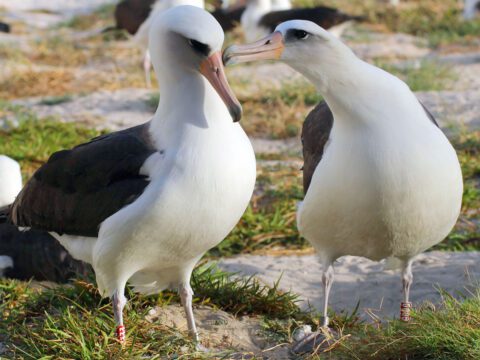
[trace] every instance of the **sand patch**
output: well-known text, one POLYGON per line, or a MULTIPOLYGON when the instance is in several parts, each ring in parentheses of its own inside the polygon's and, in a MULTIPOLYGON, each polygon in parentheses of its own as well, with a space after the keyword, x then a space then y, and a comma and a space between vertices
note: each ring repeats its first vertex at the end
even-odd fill
MULTIPOLYGON (((358 257, 345 256, 339 259, 335 264, 335 281, 332 287, 330 305, 336 312, 345 311, 352 312, 359 302, 360 315, 369 320, 371 314, 381 317, 398 317, 400 302, 402 298, 402 289, 399 271, 385 271, 383 264, 358 257)), ((308 304, 320 310, 323 302, 323 292, 321 282, 322 268, 315 255, 299 256, 276 256, 245 255, 220 261, 219 266, 224 270, 247 276, 256 275, 262 281, 270 285, 280 278, 280 288, 298 293, 303 301, 302 306, 306 308, 308 304)), ((414 263, 413 268, 414 280, 411 291, 411 299, 415 307, 427 301, 436 305, 443 299, 437 289, 441 288, 454 295, 464 294, 468 296, 470 287, 477 285, 480 278, 480 252, 441 252, 435 251, 420 255, 414 263)))

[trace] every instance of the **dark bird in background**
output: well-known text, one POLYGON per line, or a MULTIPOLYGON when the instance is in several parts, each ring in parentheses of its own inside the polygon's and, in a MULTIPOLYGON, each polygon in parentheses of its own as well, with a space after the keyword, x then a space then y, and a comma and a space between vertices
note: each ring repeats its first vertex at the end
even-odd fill
POLYGON ((364 21, 365 17, 351 15, 334 8, 322 6, 307 8, 277 9, 271 0, 247 0, 247 6, 241 17, 241 23, 247 41, 252 42, 264 37, 273 32, 280 23, 291 20, 308 20, 326 29, 330 29, 335 35, 339 36, 344 27, 338 25, 347 24, 352 21, 364 21), (332 28, 337 26, 336 31, 332 28))
POLYGON ((0 32, 10 33, 11 29, 10 25, 6 23, 2 22, 0 22, 0 32))
POLYGON ((117 4, 114 13, 115 22, 116 22, 115 28, 120 29, 126 30, 129 34, 134 35, 142 24, 148 17, 151 11, 153 4, 158 0, 123 0, 117 4))
POLYGON ((311 21, 324 28, 328 29, 345 22, 350 21, 364 21, 366 17, 349 15, 337 9, 323 6, 320 6, 312 8, 296 8, 288 10, 270 12, 262 17, 260 21, 260 25, 268 28, 272 33, 279 24, 286 21, 295 19, 311 21))
POLYGON ((13 261, 13 266, 4 271, 3 276, 10 278, 21 280, 28 280, 32 279, 40 281, 50 281, 59 283, 63 283, 73 278, 80 276, 86 276, 92 273, 90 266, 80 261, 73 259, 67 252, 60 243, 46 232, 35 230, 21 231, 11 224, 4 223, 0 223, 0 255, 9 256, 13 261))

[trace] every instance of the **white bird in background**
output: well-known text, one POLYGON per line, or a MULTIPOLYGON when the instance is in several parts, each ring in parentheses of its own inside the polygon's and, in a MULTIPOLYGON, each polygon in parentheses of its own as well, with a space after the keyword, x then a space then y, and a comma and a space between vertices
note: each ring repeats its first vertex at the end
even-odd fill
POLYGON ((9 157, 4 155, 0 155, 0 207, 2 207, 11 204, 15 199, 15 198, 22 189, 22 179, 20 165, 14 160, 9 157))
POLYGON ((191 335, 198 340, 192 308, 192 291, 189 283, 193 268, 204 253, 222 241, 238 222, 249 203, 254 187, 256 172, 255 156, 249 139, 237 122, 241 116, 241 107, 227 83, 221 56, 224 35, 219 23, 207 12, 194 6, 178 6, 164 12, 154 18, 150 24, 149 45, 154 67, 162 90, 159 104, 153 119, 145 124, 99 137, 72 149, 55 153, 31 178, 13 204, 0 216, 17 225, 51 232, 74 257, 93 265, 100 294, 112 297, 118 340, 124 341, 123 309, 126 302, 124 290, 128 280, 141 293, 156 293, 168 287, 178 287, 191 335))
MULTIPOLYGON (((317 249, 324 271, 322 279, 324 290, 323 326, 328 327, 327 309, 329 293, 334 277, 333 262, 343 255, 361 256, 377 261, 387 258, 394 259, 401 265, 404 297, 401 307, 401 320, 409 321, 409 291, 413 279, 411 268, 414 257, 444 239, 456 223, 461 207, 463 185, 460 165, 455 151, 430 114, 405 83, 396 77, 360 59, 337 38, 318 26, 308 21, 290 21, 279 25, 273 34, 253 44, 229 47, 224 53, 225 64, 265 59, 279 59, 298 71, 314 84, 325 100, 307 118, 303 130, 305 165, 304 180, 306 195, 297 212, 297 222, 300 233, 317 249)), ((309 336, 294 347, 294 351, 319 346, 320 332, 309 336)))
MULTIPOLYGON (((20 166, 16 161, 5 155, 0 155, 0 208, 13 203, 16 197, 22 188, 22 178, 20 166)), ((2 277, 6 269, 13 267, 13 260, 10 256, 2 255, 0 253, 0 278, 2 277)))

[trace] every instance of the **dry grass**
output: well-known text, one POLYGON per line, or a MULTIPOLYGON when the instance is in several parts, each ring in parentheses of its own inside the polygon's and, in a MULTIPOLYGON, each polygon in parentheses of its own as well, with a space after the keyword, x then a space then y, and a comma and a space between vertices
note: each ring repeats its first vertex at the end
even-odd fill
POLYGON ((13 71, 9 77, 0 81, 0 98, 7 99, 35 96, 48 96, 61 95, 71 91, 75 78, 74 72, 70 70, 60 68, 42 71, 37 71, 32 68, 28 67, 17 71, 13 71))
POLYGON ((144 88, 144 80, 142 74, 136 71, 132 67, 122 68, 116 67, 100 72, 93 70, 87 70, 79 71, 72 68, 56 67, 48 68, 42 68, 27 66, 20 66, 10 71, 9 76, 0 80, 0 98, 5 99, 11 99, 29 97, 43 97, 62 96, 66 94, 82 94, 100 90, 113 90, 125 88, 144 88))

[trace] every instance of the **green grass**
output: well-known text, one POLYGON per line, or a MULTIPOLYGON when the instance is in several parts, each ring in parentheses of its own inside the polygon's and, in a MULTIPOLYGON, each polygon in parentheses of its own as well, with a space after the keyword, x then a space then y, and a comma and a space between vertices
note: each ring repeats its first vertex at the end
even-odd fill
POLYGON ((33 172, 37 168, 47 160, 52 153, 62 149, 70 148, 101 134, 99 130, 89 129, 83 126, 72 123, 62 123, 55 120, 44 119, 40 120, 33 114, 23 107, 11 105, 9 103, 0 101, 0 118, 13 118, 19 123, 19 127, 13 127, 9 130, 0 130, 0 154, 5 154, 15 159, 20 162, 24 176, 28 178, 33 172))
POLYGON ((448 0, 435 4, 430 1, 423 1, 412 7, 401 8, 396 11, 385 12, 380 17, 392 32, 403 32, 414 35, 426 37, 432 47, 454 43, 463 43, 467 44, 476 40, 480 31, 480 20, 467 21, 463 21, 462 16, 462 9, 455 0, 448 0))
POLYGON ((258 195, 254 197, 252 203, 246 211, 239 223, 223 242, 208 252, 212 256, 229 256, 234 254, 255 252, 260 250, 264 251, 281 248, 290 249, 303 249, 309 247, 305 239, 301 238, 296 227, 296 203, 303 198, 303 190, 301 184, 301 172, 297 169, 281 169, 280 166, 261 169, 257 177, 257 185, 258 195))
MULTIPOLYGON (((114 326, 112 308, 109 300, 100 298, 95 287, 82 280, 77 280, 71 284, 42 289, 30 287, 28 283, 11 280, 0 280, 0 287, 0 339, 8 344, 8 355, 15 358, 34 359, 44 358, 67 359, 87 359, 138 358, 146 356, 150 358, 175 356, 181 354, 187 358, 199 358, 200 354, 192 355, 194 348, 187 335, 167 325, 145 320, 148 311, 155 306, 165 306, 173 302, 178 302, 178 296, 174 293, 167 291, 157 296, 142 296, 128 292, 129 304, 124 312, 128 343, 122 348, 114 339, 114 326)), ((237 315, 261 315, 276 318, 294 317, 302 314, 296 304, 296 295, 279 291, 276 286, 270 287, 262 285, 252 278, 244 279, 233 278, 231 274, 221 272, 213 266, 204 265, 196 269, 192 278, 192 286, 195 293, 194 302, 204 304, 223 309, 237 315)))
MULTIPOLYGON (((28 283, 2 279, 0 283, 0 340, 7 345, 6 358, 27 359, 111 359, 151 358, 208 359, 210 355, 196 352, 186 333, 162 323, 146 320, 146 316, 152 307, 162 307, 178 302, 178 296, 174 293, 167 291, 157 296, 142 296, 128 292, 129 302, 124 313, 127 330, 127 342, 123 348, 114 339, 114 322, 110 301, 100 298, 95 287, 82 280, 77 280, 71 284, 47 288, 32 286, 28 283)), ((331 326, 339 334, 330 353, 310 355, 304 359, 439 359, 443 360, 476 359, 480 358, 480 297, 478 292, 459 300, 445 293, 443 303, 435 306, 425 304, 412 312, 412 321, 406 324, 394 319, 383 323, 370 323, 360 320, 356 309, 348 313, 331 314, 331 326)), ((295 294, 280 292, 274 287, 260 285, 252 279, 239 280, 210 266, 201 266, 195 270, 192 284, 196 293, 194 303, 212 305, 237 315, 257 316, 263 329, 258 336, 272 343, 291 343, 293 330, 300 325, 309 324, 315 330, 318 326, 318 314, 311 312, 301 312, 297 306, 295 294)))
POLYGON ((384 63, 380 61, 376 61, 376 65, 400 78, 408 84, 412 91, 439 91, 449 89, 449 88, 457 78, 457 76, 451 65, 441 63, 427 60, 423 60, 416 63, 404 65, 405 66, 400 67, 393 64, 384 63))
POLYGON ((351 336, 345 338, 335 350, 335 354, 341 359, 386 359, 463 360, 480 358, 480 296, 478 292, 472 297, 460 301, 447 294, 444 294, 445 299, 442 305, 436 309, 432 306, 426 306, 413 313, 411 322, 407 324, 397 321, 392 321, 385 325, 378 328, 374 326, 358 326, 351 332, 351 336))
POLYGON ((66 27, 71 28, 77 30, 86 30, 91 29, 96 27, 109 26, 106 24, 114 25, 114 12, 115 4, 107 4, 99 6, 94 12, 88 14, 78 15, 67 21, 59 24, 57 27, 66 27))

